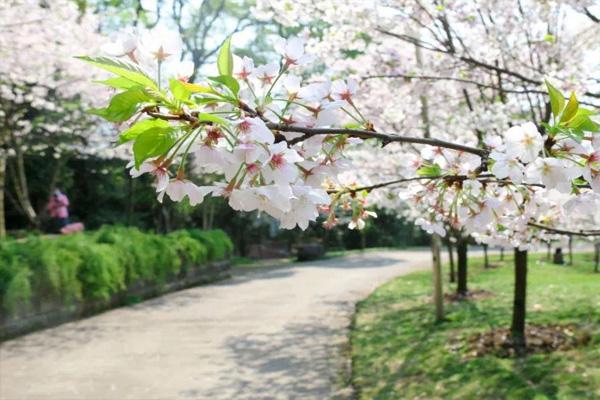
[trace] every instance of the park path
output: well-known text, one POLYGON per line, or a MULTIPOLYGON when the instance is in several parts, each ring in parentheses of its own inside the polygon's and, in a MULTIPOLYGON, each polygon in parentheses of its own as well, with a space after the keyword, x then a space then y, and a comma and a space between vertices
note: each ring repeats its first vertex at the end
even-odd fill
POLYGON ((290 399, 326 399, 346 396, 349 389, 339 389, 346 360, 342 351, 347 341, 347 331, 356 302, 392 277, 431 266, 428 251, 383 251, 313 262, 237 272, 231 280, 173 293, 132 306, 113 310, 94 317, 28 335, 0 344, 0 400, 69 399, 118 400, 185 399, 227 400, 290 399))

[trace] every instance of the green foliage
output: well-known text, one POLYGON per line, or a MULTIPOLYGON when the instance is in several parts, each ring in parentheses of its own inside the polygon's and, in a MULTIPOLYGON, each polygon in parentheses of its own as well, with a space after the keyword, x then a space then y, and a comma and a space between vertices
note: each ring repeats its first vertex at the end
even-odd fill
POLYGON ((100 116, 111 122, 121 122, 130 119, 139 109, 141 104, 151 101, 152 99, 143 88, 133 87, 132 88, 117 94, 111 99, 108 107, 101 109, 93 109, 89 111, 92 114, 100 116))
POLYGON ((187 103, 189 99, 192 92, 188 89, 184 83, 177 79, 170 79, 169 84, 170 89, 172 94, 175 99, 187 103))
POLYGON ((7 286, 3 296, 2 303, 4 308, 8 310, 12 310, 16 315, 23 311, 23 308, 28 308, 28 303, 31 297, 31 286, 30 279, 32 272, 27 268, 16 269, 13 265, 15 273, 7 286))
POLYGON ((183 269, 198 267, 210 260, 223 260, 233 253, 233 246, 228 236, 223 231, 176 231, 167 235, 142 232, 136 228, 116 226, 104 226, 98 231, 48 239, 37 237, 31 237, 22 242, 10 241, 0 242, 0 306, 10 314, 14 315, 29 309, 33 298, 38 302, 52 302, 66 305, 83 300, 105 300, 139 282, 148 283, 163 283, 169 277, 174 277, 183 269))
POLYGON ((172 128, 157 128, 155 127, 142 132, 137 136, 133 146, 134 155, 136 168, 139 168, 142 162, 149 158, 164 154, 172 147, 176 140, 174 132, 172 128))
POLYGON ((120 260, 117 254, 110 245, 95 243, 81 243, 77 245, 82 251, 83 263, 78 275, 81 282, 85 299, 91 300, 95 299, 108 300, 111 295, 125 288, 125 271, 119 262, 120 260))
POLYGON ((501 358, 491 355, 473 357, 466 341, 473 334, 510 325, 514 277, 514 271, 509 256, 504 263, 493 257, 493 263, 499 267, 484 271, 481 260, 470 260, 469 267, 470 281, 473 287, 491 292, 490 297, 447 303, 447 320, 441 324, 435 323, 431 295, 431 272, 422 272, 400 277, 380 287, 368 298, 358 304, 354 327, 351 333, 353 372, 352 381, 362 399, 532 399, 571 399, 596 398, 600 390, 600 371, 597 367, 597 361, 600 356, 600 312, 597 307, 600 297, 597 287, 598 275, 593 273, 593 254, 576 255, 573 267, 556 266, 545 263, 542 256, 529 255, 528 324, 578 324, 592 337, 588 346, 565 351, 531 355, 520 360, 501 358))
POLYGON ((199 113, 198 117, 197 117, 200 122, 212 122, 223 125, 226 125, 228 122, 224 119, 216 115, 207 113, 199 113))
POLYGON ((427 176, 432 176, 436 177, 441 175, 442 174, 442 170, 439 165, 435 164, 425 164, 417 170, 417 175, 420 176, 426 177, 427 176))
POLYGON ((227 75, 222 75, 220 76, 212 77, 208 77, 208 79, 214 82, 222 84, 224 86, 230 90, 234 96, 237 96, 238 92, 239 92, 240 88, 239 84, 237 80, 231 76, 227 75))
POLYGON ((138 122, 126 130, 121 133, 119 142, 120 144, 125 143, 129 141, 134 140, 141 134, 148 131, 165 132, 172 132, 174 128, 166 121, 158 119, 147 119, 138 122))
POLYGON ((231 37, 228 37, 224 42, 222 46, 219 51, 217 62, 218 70, 220 75, 231 76, 233 72, 233 59, 231 49, 231 37))
POLYGON ((208 260, 213 261, 220 261, 232 255, 234 246, 230 239, 225 232, 221 230, 204 231, 193 229, 188 231, 191 237, 204 243, 208 250, 208 260))
POLYGON ((547 81, 545 81, 548 91, 550 97, 552 114, 556 117, 561 113, 564 107, 565 99, 561 92, 552 85, 547 81))
POLYGON ((565 99, 564 95, 547 81, 545 81, 549 93, 551 109, 553 116, 553 124, 543 124, 548 130, 549 135, 553 137, 559 135, 573 139, 579 142, 584 138, 586 132, 600 132, 600 126, 590 119, 590 116, 595 115, 595 111, 581 107, 575 93, 572 92, 565 106, 565 99))
POLYGON ((168 236, 171 240, 171 245, 176 251, 182 261, 182 268, 187 269, 193 265, 199 265, 208 261, 208 248, 204 243, 196 239, 188 231, 182 230, 168 234, 168 236))
POLYGON ((91 57, 81 56, 79 57, 75 57, 90 64, 119 76, 120 77, 131 82, 132 87, 138 85, 158 90, 156 83, 138 66, 135 64, 126 60, 108 57, 91 57))

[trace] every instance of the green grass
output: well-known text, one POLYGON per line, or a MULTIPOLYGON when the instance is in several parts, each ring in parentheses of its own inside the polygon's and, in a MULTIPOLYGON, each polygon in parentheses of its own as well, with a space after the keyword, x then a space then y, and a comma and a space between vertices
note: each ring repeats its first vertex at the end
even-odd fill
MULTIPOLYGON (((509 326, 511 316, 513 273, 511 258, 503 263, 492 257, 498 268, 483 271, 480 259, 470 261, 470 288, 492 291, 494 296, 471 302, 446 303, 447 322, 434 324, 431 299, 432 281, 431 272, 416 273, 395 279, 379 288, 367 299, 359 303, 351 336, 353 369, 352 381, 361 399, 600 399, 600 275, 593 272, 592 254, 575 255, 575 266, 557 266, 544 263, 542 255, 529 256, 528 323, 574 323, 589 331, 592 337, 589 345, 568 351, 534 355, 523 359, 504 359, 489 355, 477 358, 470 357, 464 339, 476 332, 482 332, 492 328, 509 326)), ((445 291, 454 289, 445 282, 445 291)))

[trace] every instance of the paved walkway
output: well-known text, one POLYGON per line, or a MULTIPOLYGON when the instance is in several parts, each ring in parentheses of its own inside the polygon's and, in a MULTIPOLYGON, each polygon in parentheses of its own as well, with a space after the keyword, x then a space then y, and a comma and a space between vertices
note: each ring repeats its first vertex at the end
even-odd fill
POLYGON ((345 396, 348 390, 339 389, 345 362, 342 352, 355 303, 392 277, 431 266, 428 251, 385 251, 322 261, 242 272, 228 281, 169 294, 134 306, 117 309, 94 317, 25 336, 0 345, 0 399, 54 399, 58 400, 161 399, 253 400, 264 399, 325 399, 345 396))

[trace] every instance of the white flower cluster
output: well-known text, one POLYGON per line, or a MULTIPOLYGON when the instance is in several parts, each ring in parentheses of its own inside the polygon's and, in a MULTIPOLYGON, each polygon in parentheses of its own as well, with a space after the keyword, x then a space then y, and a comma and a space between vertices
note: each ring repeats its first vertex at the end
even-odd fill
MULTIPOLYGON (((135 140, 133 150, 146 147, 144 140, 158 140, 151 132, 169 132, 173 137, 167 146, 140 161, 138 157, 130 163, 132 177, 148 173, 154 175, 159 201, 166 195, 173 201, 181 201, 187 197, 192 205, 200 204, 206 195, 225 197, 234 210, 265 212, 280 221, 282 228, 290 229, 296 226, 304 229, 319 216, 319 208, 330 204, 331 200, 326 189, 335 182, 339 170, 348 167, 342 153, 347 146, 362 141, 345 135, 312 135, 305 137, 301 133, 275 129, 273 125, 313 128, 334 127, 346 119, 362 120, 353 100, 358 88, 356 82, 343 80, 315 82, 305 85, 294 72, 298 66, 310 62, 313 58, 304 51, 305 41, 298 38, 282 39, 274 46, 281 56, 280 61, 257 66, 251 58, 232 56, 233 65, 229 75, 223 74, 196 83, 187 82, 194 71, 188 62, 179 62, 181 46, 177 35, 158 27, 138 37, 129 32, 104 48, 110 55, 127 59, 148 76, 156 76, 159 101, 141 106, 133 125, 121 135, 135 140), (207 185, 199 185, 186 176, 184 166, 187 159, 192 160, 195 172, 219 175, 217 181, 207 185), (161 91, 159 87, 170 87, 170 92, 161 91)), ((361 228, 365 223, 354 219, 351 225, 361 228)), ((223 53, 219 62, 227 62, 227 54, 223 53)))

